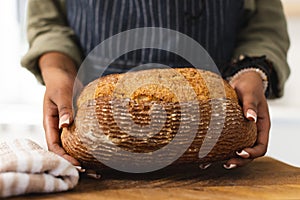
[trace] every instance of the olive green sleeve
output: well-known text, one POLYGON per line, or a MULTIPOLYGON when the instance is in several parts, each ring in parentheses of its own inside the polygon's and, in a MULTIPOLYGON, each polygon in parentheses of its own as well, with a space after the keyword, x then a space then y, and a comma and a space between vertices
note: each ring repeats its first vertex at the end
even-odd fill
POLYGON ((245 55, 253 57, 265 55, 267 59, 271 62, 277 77, 270 77, 277 80, 269 80, 269 84, 277 84, 272 86, 275 88, 274 94, 271 98, 281 97, 283 95, 284 85, 290 73, 290 70, 287 61, 287 53, 290 43, 287 28, 286 19, 283 10, 282 4, 280 0, 247 0, 245 3, 245 12, 249 14, 248 19, 239 34, 236 48, 234 54, 234 58, 237 59, 241 55, 245 55))
POLYGON ((74 31, 69 27, 67 25, 66 13, 65 8, 65 0, 28 0, 27 27, 27 36, 29 44, 29 50, 24 56, 21 61, 22 66, 23 66, 33 73, 40 82, 43 83, 43 80, 39 69, 38 62, 40 56, 47 52, 54 51, 63 53, 67 55, 73 59, 77 66, 81 65, 82 59, 82 53, 79 46, 76 42, 74 31))

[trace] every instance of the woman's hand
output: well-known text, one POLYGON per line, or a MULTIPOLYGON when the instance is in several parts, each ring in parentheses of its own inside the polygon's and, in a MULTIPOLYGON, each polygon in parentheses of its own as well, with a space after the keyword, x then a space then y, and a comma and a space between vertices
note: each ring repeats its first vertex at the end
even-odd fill
POLYGON ((248 163, 254 159, 262 156, 266 154, 268 144, 270 125, 270 119, 267 102, 266 98, 264 94, 263 82, 261 76, 257 72, 253 71, 249 71, 241 74, 232 81, 231 84, 236 91, 240 100, 242 103, 244 115, 248 119, 256 122, 258 135, 257 136, 257 140, 253 148, 244 148, 241 152, 237 152, 238 158, 233 158, 227 161, 224 165, 225 169, 230 169, 242 166, 248 163))
POLYGON ((73 119, 72 102, 73 91, 73 87, 76 76, 77 71, 74 62, 67 56, 61 53, 55 52, 50 52, 45 54, 40 58, 39 63, 40 68, 46 87, 44 98, 43 111, 43 123, 46 136, 47 145, 49 150, 61 156, 70 162, 74 165, 79 166, 80 164, 77 160, 67 154, 61 146, 60 134, 59 132, 61 128, 67 126, 72 123, 73 119))

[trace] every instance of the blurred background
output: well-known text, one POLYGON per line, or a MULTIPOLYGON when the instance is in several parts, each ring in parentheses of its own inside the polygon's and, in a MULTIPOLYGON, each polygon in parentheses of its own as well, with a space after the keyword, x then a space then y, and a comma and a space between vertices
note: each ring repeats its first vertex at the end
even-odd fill
MULTIPOLYGON (((0 0, 0 25, 2 31, 0 33, 0 59, 1 63, 0 72, 0 141, 16 138, 30 138, 46 148, 46 143, 42 126, 42 105, 45 88, 37 82, 33 75, 20 66, 20 60, 27 50, 28 46, 25 33, 25 20, 26 0, 0 0)), ((300 92, 298 88, 300 85, 300 68, 300 57, 297 52, 300 52, 300 0, 283 0, 284 7, 288 21, 288 26, 291 42, 291 47, 289 52, 288 59, 291 69, 291 75, 286 84, 285 92, 285 96, 281 99, 269 101, 272 125, 270 136, 270 142, 267 155, 287 163, 291 165, 300 167, 300 131, 300 114, 300 92)))

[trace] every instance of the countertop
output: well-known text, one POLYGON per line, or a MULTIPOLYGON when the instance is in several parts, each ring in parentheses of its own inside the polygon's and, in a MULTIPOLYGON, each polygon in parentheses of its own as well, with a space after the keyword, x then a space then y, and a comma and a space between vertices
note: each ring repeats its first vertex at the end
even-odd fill
POLYGON ((269 157, 263 157, 256 160, 244 167, 232 170, 226 170, 222 168, 220 163, 214 164, 206 170, 201 170, 195 166, 183 166, 179 169, 173 168, 166 168, 159 171, 146 174, 131 174, 123 173, 111 170, 103 171, 101 180, 92 179, 85 177, 81 177, 78 186, 74 189, 68 192, 42 195, 31 195, 12 198, 13 199, 34 199, 61 200, 65 199, 82 200, 87 199, 92 200, 100 200, 105 199, 109 200, 124 199, 130 200, 137 199, 171 199, 176 200, 183 199, 187 200, 194 199, 221 199, 225 200, 248 199, 300 199, 300 168, 293 167, 269 157))

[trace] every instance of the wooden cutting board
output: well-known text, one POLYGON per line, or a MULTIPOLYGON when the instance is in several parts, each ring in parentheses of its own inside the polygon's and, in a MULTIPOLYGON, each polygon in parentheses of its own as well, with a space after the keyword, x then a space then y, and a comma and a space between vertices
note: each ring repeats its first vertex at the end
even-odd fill
POLYGON ((206 170, 201 170, 195 166, 184 166, 179 169, 171 168, 166 168, 156 172, 145 174, 131 174, 123 173, 111 170, 103 171, 101 180, 96 180, 85 177, 81 177, 79 184, 74 190, 62 193, 43 195, 33 195, 14 198, 12 199, 41 199, 56 200, 67 199, 82 200, 86 199, 91 200, 100 200, 104 199, 108 200, 123 199, 131 200, 138 199, 148 200, 169 199, 177 200, 182 199, 186 200, 193 199, 222 199, 226 200, 245 199, 300 199, 300 168, 296 168, 268 157, 263 157, 256 160, 244 167, 233 170, 226 170, 222 168, 220 163, 216 163, 206 170))

